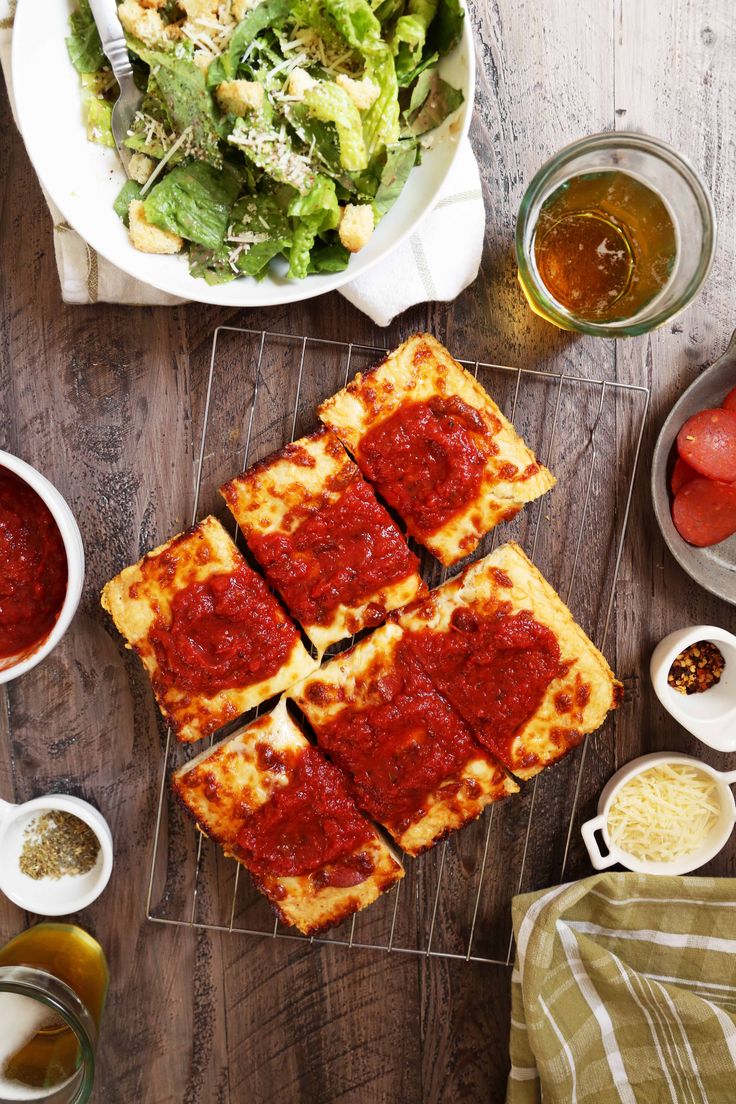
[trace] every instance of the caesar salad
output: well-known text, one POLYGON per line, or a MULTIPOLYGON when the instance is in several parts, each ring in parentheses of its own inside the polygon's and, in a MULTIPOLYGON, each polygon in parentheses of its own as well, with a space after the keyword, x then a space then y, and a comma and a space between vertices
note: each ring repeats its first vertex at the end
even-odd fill
MULTIPOLYGON (((460 40, 464 15, 459 0, 196 0, 121 0, 117 7, 142 100, 125 142, 132 151, 129 176, 114 204, 136 250, 160 254, 187 253, 191 274, 215 285, 246 276, 263 279, 276 258, 285 259, 290 279, 344 270, 353 254, 366 246, 379 222, 399 196, 421 156, 426 137, 463 103, 463 95, 439 76, 439 62, 460 40)), ((70 19, 69 56, 80 75, 88 139, 112 148, 111 113, 118 87, 102 49, 88 0, 80 0, 70 19)))

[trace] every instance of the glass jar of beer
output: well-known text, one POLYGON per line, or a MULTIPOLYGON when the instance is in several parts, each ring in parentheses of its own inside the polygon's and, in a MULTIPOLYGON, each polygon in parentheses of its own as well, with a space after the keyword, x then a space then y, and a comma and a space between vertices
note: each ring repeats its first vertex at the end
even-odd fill
POLYGON ((519 281, 532 310, 559 328, 608 337, 642 334, 656 328, 682 310, 701 287, 709 271, 715 247, 715 219, 712 199, 694 167, 666 143, 638 133, 612 132, 590 136, 563 149, 537 172, 522 199, 516 231, 516 249, 519 281))
POLYGON ((59 923, 40 923, 21 933, 0 950, 0 1104, 18 1101, 36 1101, 45 1104, 85 1104, 92 1091, 97 1037, 109 979, 108 969, 104 953, 95 939, 77 926, 59 923))

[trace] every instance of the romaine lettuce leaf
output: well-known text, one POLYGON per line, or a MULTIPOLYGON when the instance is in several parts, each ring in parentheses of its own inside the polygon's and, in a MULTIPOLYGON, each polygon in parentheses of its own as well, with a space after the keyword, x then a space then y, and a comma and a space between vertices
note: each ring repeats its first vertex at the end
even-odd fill
POLYGON ((396 69, 400 84, 403 77, 415 69, 421 60, 429 27, 438 10, 438 0, 409 0, 406 14, 401 16, 397 21, 392 40, 392 44, 396 60, 396 69))
POLYGON ((237 278, 240 273, 232 267, 229 261, 230 250, 228 246, 222 245, 215 250, 211 250, 196 244, 191 244, 189 251, 189 272, 195 278, 204 279, 209 286, 220 285, 231 282, 237 278))
POLYGON ((86 116, 85 121, 87 139, 108 148, 115 148, 115 143, 111 127, 112 103, 92 94, 88 94, 83 96, 83 104, 86 116))
POLYGON ((231 144, 241 149, 246 157, 275 181, 290 185, 302 194, 308 192, 315 182, 316 176, 307 157, 295 151, 286 131, 265 124, 259 116, 254 114, 247 119, 241 118, 236 120, 228 139, 231 144))
POLYGON ((76 70, 81 73, 93 73, 100 69, 106 61, 97 29, 89 4, 88 0, 79 0, 78 6, 69 19, 71 34, 65 39, 70 59, 76 70))
POLYGON ((219 147, 220 138, 212 96, 206 87, 203 74, 192 60, 169 53, 149 49, 137 43, 135 49, 139 56, 150 66, 156 92, 164 104, 173 129, 178 136, 189 128, 191 135, 191 144, 196 150, 198 158, 218 168, 222 165, 222 154, 219 147))
POLYGON ((417 141, 413 137, 399 142, 392 146, 388 147, 385 167, 382 172, 380 182, 373 201, 373 206, 377 222, 388 211, 400 194, 417 160, 417 141))
POLYGON ((289 248, 292 240, 292 229, 288 218, 275 197, 266 195, 243 197, 233 208, 227 243, 237 254, 233 262, 241 273, 257 277, 264 271, 272 259, 289 248), (244 248, 237 252, 239 244, 244 248))
POLYGON ((263 0, 257 6, 250 10, 234 31, 225 54, 219 59, 224 75, 221 79, 232 79, 235 75, 242 56, 248 45, 266 28, 281 23, 289 16, 292 6, 289 0, 263 0))
POLYGON ((292 230, 288 219, 277 198, 273 196, 257 195, 243 197, 233 207, 227 240, 215 250, 207 250, 200 246, 193 246, 190 251, 190 271, 194 276, 203 278, 210 284, 220 284, 228 282, 240 275, 249 275, 261 280, 266 274, 271 260, 291 246, 292 230))
MULTIPOLYGON (((440 77, 435 69, 422 75, 420 81, 427 83, 427 93, 419 107, 409 112, 408 119, 409 130, 417 137, 438 126, 448 116, 460 107, 464 100, 463 93, 446 82, 440 77)), ((419 94, 415 88, 415 98, 420 99, 419 94)))
POLYGON ((142 186, 138 182, 129 179, 124 183, 113 204, 113 209, 123 222, 126 227, 129 225, 129 220, 128 215, 130 203, 134 200, 139 198, 142 186))
POLYGON ((340 242, 314 246, 311 252, 307 270, 308 274, 319 273, 332 273, 343 271, 348 265, 351 254, 340 242))
POLYGON ((289 205, 288 214, 292 218, 293 238, 289 253, 289 277, 301 279, 308 275, 310 257, 317 235, 337 227, 339 220, 339 209, 333 181, 323 176, 318 176, 313 187, 307 195, 296 196, 289 205))
POLYGON ((383 0, 383 2, 373 5, 376 16, 382 25, 388 23, 398 15, 402 14, 405 7, 405 0, 383 0))
POLYGON ((433 68, 439 60, 439 53, 425 53, 425 54, 414 68, 403 72, 398 77, 399 86, 402 88, 407 88, 413 85, 416 80, 428 69, 433 68))
POLYGON ((223 244, 230 220, 230 214, 241 184, 239 175, 227 164, 220 172, 205 162, 197 161, 176 167, 151 188, 144 201, 145 217, 154 225, 211 249, 216 249, 223 244))
POLYGON ((382 27, 367 0, 324 0, 323 7, 334 22, 340 33, 350 46, 364 57, 383 54, 387 50, 387 45, 382 36, 382 27))
POLYGON ((368 161, 363 135, 362 122, 359 111, 345 90, 332 82, 319 82, 305 92, 304 101, 315 118, 326 123, 334 123, 337 131, 340 150, 340 163, 347 171, 358 172, 367 167, 368 161))
POLYGON ((438 10, 429 30, 428 41, 430 48, 443 56, 453 49, 460 39, 462 32, 464 16, 464 12, 458 0, 439 0, 438 10))
POLYGON ((370 163, 385 147, 398 141, 400 129, 399 119, 400 113, 398 97, 398 86, 393 57, 389 49, 385 49, 382 54, 368 57, 366 61, 366 76, 379 86, 380 94, 369 110, 363 115, 363 134, 370 163))

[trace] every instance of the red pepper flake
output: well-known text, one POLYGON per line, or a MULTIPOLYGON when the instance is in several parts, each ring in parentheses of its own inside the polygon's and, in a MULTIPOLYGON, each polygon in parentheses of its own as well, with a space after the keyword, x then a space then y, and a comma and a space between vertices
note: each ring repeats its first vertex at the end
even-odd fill
POLYGON ((719 682, 725 667, 724 657, 716 645, 708 641, 701 641, 691 645, 675 658, 668 674, 668 684, 681 694, 688 695, 707 691, 719 682))

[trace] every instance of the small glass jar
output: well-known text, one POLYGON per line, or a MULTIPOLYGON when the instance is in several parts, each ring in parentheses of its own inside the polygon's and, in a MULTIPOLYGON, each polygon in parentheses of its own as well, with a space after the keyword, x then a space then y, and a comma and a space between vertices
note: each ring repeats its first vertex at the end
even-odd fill
POLYGON ((532 310, 559 328, 595 336, 616 337, 641 334, 655 329, 681 311, 699 291, 711 267, 715 246, 715 215, 712 200, 701 178, 691 164, 666 143, 641 134, 621 132, 610 132, 591 136, 566 147, 542 167, 533 178, 522 200, 516 229, 516 251, 519 281, 532 310), (553 297, 540 276, 535 257, 535 234, 541 209, 562 186, 574 178, 614 171, 625 173, 647 186, 664 201, 675 228, 677 251, 673 269, 662 289, 634 315, 612 321, 597 322, 578 317, 553 297))
POLYGON ((101 947, 90 935, 74 925, 47 923, 33 926, 0 949, 0 1104, 22 1100, 50 1104, 86 1104, 92 1091, 97 1037, 109 979, 107 964, 101 947))

